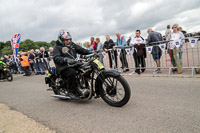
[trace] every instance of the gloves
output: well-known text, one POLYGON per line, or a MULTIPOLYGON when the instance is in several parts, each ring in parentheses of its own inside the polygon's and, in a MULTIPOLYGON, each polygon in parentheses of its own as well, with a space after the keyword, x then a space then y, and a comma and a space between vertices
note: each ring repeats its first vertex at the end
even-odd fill
POLYGON ((93 54, 95 52, 89 51, 89 54, 93 54))
POLYGON ((76 63, 77 62, 73 59, 71 59, 67 57, 64 58, 64 63, 68 63, 66 64, 72 65, 76 63))
POLYGON ((73 59, 69 59, 67 63, 70 65, 76 64, 76 61, 73 59))

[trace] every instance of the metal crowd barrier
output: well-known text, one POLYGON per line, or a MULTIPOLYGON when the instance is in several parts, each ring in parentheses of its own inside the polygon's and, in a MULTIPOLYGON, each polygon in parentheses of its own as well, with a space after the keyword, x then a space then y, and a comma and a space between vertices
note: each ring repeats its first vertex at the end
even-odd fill
MULTIPOLYGON (((162 55, 160 59, 161 63, 159 68, 162 69, 168 69, 168 75, 171 75, 172 68, 173 69, 178 67, 173 67, 170 56, 168 50, 164 47, 166 47, 166 43, 170 42, 168 41, 159 41, 161 42, 150 43, 150 45, 145 45, 146 53, 146 57, 143 63, 145 64, 145 67, 135 67, 135 62, 132 53, 132 48, 134 47, 127 46, 129 47, 124 47, 122 48, 118 47, 114 50, 109 48, 107 53, 104 51, 97 51, 97 52, 102 54, 103 56, 103 63, 106 69, 110 69, 109 56, 110 55, 113 69, 117 69, 119 70, 122 65, 123 61, 123 59, 121 63, 120 58, 120 56, 119 56, 123 48, 126 52, 126 57, 128 64, 128 68, 131 69, 135 70, 136 69, 147 69, 145 70, 152 69, 158 69, 155 62, 154 61, 152 55, 149 50, 150 47, 152 50, 152 46, 158 46, 160 47, 162 51, 162 55), (114 55, 117 54, 117 56, 114 55)), ((191 69, 191 76, 194 77, 195 68, 196 69, 200 69, 200 41, 197 40, 200 38, 199 36, 195 38, 196 44, 191 45, 191 38, 187 38, 185 39, 185 43, 183 46, 182 59, 181 57, 182 70, 187 69, 191 69), (190 44, 189 42, 190 40, 190 44)), ((51 63, 50 63, 48 59, 44 58, 43 61, 46 68, 49 68, 51 63)), ((140 61, 140 65, 141 63, 143 61, 140 61)), ((40 71, 43 72, 45 71, 40 71)))
MULTIPOLYGON (((194 77, 194 73, 195 69, 200 69, 200 41, 198 41, 199 37, 199 36, 195 38, 192 39, 195 39, 196 43, 191 45, 191 42, 188 41, 194 41, 190 39, 192 38, 185 38, 185 44, 183 45, 182 52, 181 65, 182 63, 182 70, 187 69, 191 69, 191 76, 194 77)), ((168 50, 165 48, 166 46, 167 41, 161 41, 159 42, 151 43, 150 45, 146 45, 146 53, 147 55, 144 61, 145 61, 146 67, 140 67, 141 70, 142 69, 156 69, 158 68, 156 65, 150 52, 148 52, 148 48, 149 48, 156 45, 160 47, 162 50, 162 55, 160 59, 161 63, 159 68, 162 69, 168 69, 168 75, 171 75, 172 68, 173 69, 178 67, 173 67, 172 63, 171 62, 171 58, 170 58, 168 50)), ((112 60, 112 64, 115 64, 111 67, 115 69, 120 69, 120 68, 122 65, 121 60, 120 62, 119 56, 121 49, 125 49, 126 51, 126 56, 128 63, 129 69, 140 69, 138 68, 136 68, 135 65, 134 59, 131 51, 132 47, 128 46, 130 47, 122 47, 124 48, 117 47, 116 51, 118 55, 117 56, 117 66, 114 61, 114 60, 112 60)), ((110 68, 109 61, 109 57, 108 53, 104 52, 102 52, 102 54, 104 57, 103 62, 105 66, 107 69, 110 68)), ((114 59, 115 58, 113 49, 110 49, 107 51, 111 53, 112 59, 114 59)))

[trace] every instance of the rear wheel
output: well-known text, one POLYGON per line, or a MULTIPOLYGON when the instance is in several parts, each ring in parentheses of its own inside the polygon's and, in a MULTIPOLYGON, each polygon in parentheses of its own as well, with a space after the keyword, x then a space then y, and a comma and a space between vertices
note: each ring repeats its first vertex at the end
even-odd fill
POLYGON ((6 73, 6 77, 9 82, 11 82, 13 79, 13 77, 10 71, 7 71, 6 73))
POLYGON ((53 91, 55 94, 56 95, 66 95, 66 93, 64 89, 62 89, 63 81, 62 79, 56 76, 52 77, 51 77, 54 82, 53 84, 52 82, 52 87, 53 91))
POLYGON ((130 99, 131 93, 130 88, 128 83, 121 75, 117 76, 114 76, 111 74, 107 75, 104 75, 104 82, 101 82, 101 84, 99 84, 99 89, 101 98, 108 104, 115 107, 119 107, 123 106, 128 103, 129 99, 130 99))

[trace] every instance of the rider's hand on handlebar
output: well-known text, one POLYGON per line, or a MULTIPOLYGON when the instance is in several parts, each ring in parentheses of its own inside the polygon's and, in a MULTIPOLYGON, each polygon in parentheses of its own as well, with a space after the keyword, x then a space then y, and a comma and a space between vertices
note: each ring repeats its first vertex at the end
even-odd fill
POLYGON ((78 63, 77 62, 77 61, 73 59, 69 59, 71 60, 68 60, 68 64, 71 65, 78 63))
POLYGON ((77 61, 73 59, 71 59, 67 57, 65 57, 64 60, 64 62, 69 63, 67 64, 72 65, 76 63, 77 61))

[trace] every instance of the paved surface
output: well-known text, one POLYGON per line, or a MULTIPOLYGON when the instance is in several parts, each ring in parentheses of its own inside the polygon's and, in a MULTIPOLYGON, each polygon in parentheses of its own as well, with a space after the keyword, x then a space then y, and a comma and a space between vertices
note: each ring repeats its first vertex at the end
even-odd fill
POLYGON ((117 108, 109 106, 101 99, 93 99, 90 101, 83 101, 75 102, 55 99, 50 97, 51 92, 46 91, 47 87, 44 83, 44 76, 39 76, 23 77, 19 76, 15 77, 13 82, 0 82, 0 102, 7 105, 16 110, 21 112, 26 115, 58 132, 67 133, 73 132, 80 133, 92 132, 99 133, 103 133, 108 132, 113 133, 117 132, 122 133, 128 132, 129 133, 200 133, 200 78, 187 78, 165 77, 149 77, 137 76, 131 75, 133 76, 126 76, 126 78, 130 84, 132 92, 131 99, 127 105, 121 108, 117 108))
POLYGON ((48 128, 40 124, 29 118, 23 114, 14 110, 12 110, 7 106, 3 104, 0 104, 0 133, 55 133, 55 131, 52 131, 48 128))

